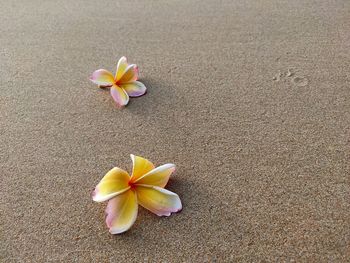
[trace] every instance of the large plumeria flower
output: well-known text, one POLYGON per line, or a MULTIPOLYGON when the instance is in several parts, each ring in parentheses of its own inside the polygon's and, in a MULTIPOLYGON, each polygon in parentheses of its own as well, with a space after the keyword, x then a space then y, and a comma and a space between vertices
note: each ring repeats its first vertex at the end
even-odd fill
POLYGON ((181 200, 178 195, 164 188, 168 181, 170 176, 175 170, 175 164, 166 164, 156 168, 150 161, 139 156, 131 155, 133 163, 133 169, 131 177, 126 171, 116 167, 109 171, 98 184, 93 192, 93 200, 97 202, 101 202, 109 200, 106 210, 106 223, 111 234, 118 234, 127 231, 134 223, 136 219, 138 211, 138 204, 159 216, 170 216, 172 212, 179 212, 182 208, 181 200))
POLYGON ((111 95, 119 107, 127 105, 129 101, 129 97, 138 97, 144 95, 146 91, 144 84, 138 81, 138 68, 136 64, 128 64, 126 57, 122 57, 118 62, 115 76, 112 75, 112 73, 104 69, 100 69, 95 71, 90 78, 91 81, 96 84, 100 87, 110 87, 110 91, 111 95))

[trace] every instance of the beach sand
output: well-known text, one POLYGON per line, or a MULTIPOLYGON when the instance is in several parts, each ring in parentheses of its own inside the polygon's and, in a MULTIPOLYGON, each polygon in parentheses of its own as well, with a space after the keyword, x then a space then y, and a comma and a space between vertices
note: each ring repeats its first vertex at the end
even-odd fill
POLYGON ((350 2, 345 0, 331 1, 296 0, 292 1, 209 1, 82 1, 26 1, 2 0, 0 12, 0 95, 1 223, 0 262, 293 262, 344 262, 350 259, 350 187, 349 181, 350 89, 350 2), (146 157, 157 165, 172 162, 178 166, 167 188, 179 194, 183 203, 183 211, 168 218, 160 218, 141 208, 135 225, 125 234, 114 236, 108 233, 104 217, 105 203, 94 203, 91 198, 91 191, 108 170, 115 166, 131 170, 130 153, 146 157), (117 109, 108 91, 99 88, 87 79, 93 71, 102 67, 115 72, 117 60, 124 55, 140 68, 141 79, 149 89, 147 95, 134 99, 122 110, 117 109))

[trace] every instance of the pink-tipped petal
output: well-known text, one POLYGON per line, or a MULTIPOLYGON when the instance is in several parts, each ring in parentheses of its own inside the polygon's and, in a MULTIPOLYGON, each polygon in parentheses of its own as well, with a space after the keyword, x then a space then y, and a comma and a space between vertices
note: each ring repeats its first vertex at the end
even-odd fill
POLYGON ((128 104, 129 100, 129 96, 128 95, 123 89, 116 85, 113 85, 110 90, 111 95, 112 97, 119 107, 122 107, 128 104))
POLYGON ((134 64, 130 64, 132 65, 128 65, 125 71, 122 75, 120 79, 117 80, 117 84, 119 85, 135 81, 138 79, 138 69, 136 65, 134 64))
POLYGON ((102 202, 110 199, 128 190, 130 187, 128 183, 130 178, 129 174, 125 171, 117 167, 115 167, 109 171, 102 179, 96 187, 92 195, 93 200, 97 202, 102 202))
POLYGON ((134 81, 126 84, 121 84, 121 88, 123 88, 130 97, 138 97, 144 95, 146 92, 146 88, 144 84, 138 81, 134 81))
POLYGON ((170 216, 171 213, 180 211, 182 208, 181 200, 177 194, 160 187, 154 186, 139 186, 138 184, 135 188, 137 195, 138 203, 145 208, 159 216, 170 216))
POLYGON ((160 187, 164 188, 167 183, 171 174, 175 171, 175 165, 170 163, 158 167, 152 170, 140 177, 136 180, 135 179, 134 184, 139 185, 147 185, 160 187))
POLYGON ((92 82, 100 86, 106 87, 108 86, 112 86, 114 83, 114 78, 112 74, 108 71, 104 69, 101 69, 94 71, 91 76, 90 79, 92 82))
POLYGON ((110 200, 109 200, 108 204, 106 208, 106 214, 107 212, 106 221, 107 226, 111 234, 119 234, 124 232, 128 230, 134 223, 136 221, 138 209, 137 197, 134 191, 130 190, 121 194, 110 200))
POLYGON ((116 69, 115 79, 116 81, 120 80, 120 79, 123 75, 125 72, 128 65, 127 60, 128 59, 124 56, 120 58, 117 65, 117 71, 116 69))

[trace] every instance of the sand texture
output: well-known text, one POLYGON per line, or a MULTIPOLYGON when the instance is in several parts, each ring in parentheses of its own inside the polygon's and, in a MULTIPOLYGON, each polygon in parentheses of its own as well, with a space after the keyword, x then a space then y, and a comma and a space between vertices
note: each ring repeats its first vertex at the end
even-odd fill
POLYGON ((128 1, 52 0, 0 0, 0 143, 1 187, 0 210, 0 262, 306 262, 350 262, 350 141, 350 0, 276 0, 188 1, 132 0, 128 1), (179 194, 183 203, 183 211, 168 218, 160 218, 141 208, 134 227, 124 235, 110 236, 104 220, 105 204, 91 201, 91 191, 107 171, 115 166, 131 170, 130 153, 146 157, 157 165, 173 161, 178 167, 167 188, 179 194), (95 69, 105 68, 114 72, 118 59, 124 55, 139 66, 142 80, 148 88, 147 95, 133 100, 122 110, 117 109, 108 91, 98 88, 87 79, 95 69))

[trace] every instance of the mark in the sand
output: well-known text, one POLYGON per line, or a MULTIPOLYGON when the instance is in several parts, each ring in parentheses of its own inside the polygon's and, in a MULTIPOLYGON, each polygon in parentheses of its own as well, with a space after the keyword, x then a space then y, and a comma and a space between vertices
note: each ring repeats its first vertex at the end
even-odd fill
POLYGON ((293 84, 299 87, 304 87, 308 85, 308 80, 306 77, 300 76, 296 76, 297 74, 289 68, 288 68, 286 72, 284 72, 278 71, 278 72, 273 78, 274 81, 278 82, 281 80, 285 81, 285 80, 289 78, 293 84))
POLYGON ((292 79, 292 83, 300 87, 304 87, 308 85, 308 81, 307 78, 303 77, 296 77, 292 79))
POLYGON ((276 74, 273 78, 274 81, 280 81, 282 75, 280 71, 279 70, 278 74, 276 74))

